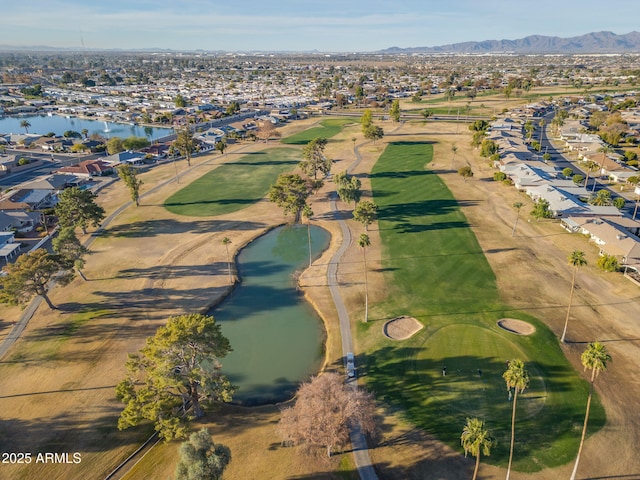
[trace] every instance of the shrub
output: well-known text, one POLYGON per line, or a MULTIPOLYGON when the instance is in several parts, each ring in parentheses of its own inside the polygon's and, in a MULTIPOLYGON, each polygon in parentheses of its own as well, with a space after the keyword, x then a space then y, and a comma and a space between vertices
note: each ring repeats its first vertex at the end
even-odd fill
POLYGON ((498 171, 499 172, 495 172, 493 176, 494 181, 504 181, 506 178, 506 174, 502 172, 498 171))
POLYGON ((31 163, 29 159, 22 157, 24 158, 20 158, 17 163, 18 166, 22 166, 27 165, 31 163))
POLYGON ((614 272, 618 270, 619 266, 618 260, 612 255, 604 254, 598 259, 597 264, 600 269, 606 272, 614 272))
POLYGON ((584 181, 585 177, 584 176, 579 174, 575 174, 572 178, 574 183, 576 184, 580 184, 584 181))

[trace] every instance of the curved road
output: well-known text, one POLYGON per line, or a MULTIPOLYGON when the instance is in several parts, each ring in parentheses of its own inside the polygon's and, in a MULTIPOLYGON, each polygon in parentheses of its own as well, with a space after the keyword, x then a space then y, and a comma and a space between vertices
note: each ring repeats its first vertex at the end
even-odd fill
MULTIPOLYGON (((350 321, 348 313, 341 297, 337 272, 339 263, 343 255, 352 242, 352 235, 345 221, 339 218, 338 219, 342 234, 342 243, 330 261, 327 273, 329 289, 338 314, 341 334, 343 357, 353 350, 350 321)), ((350 433, 351 440, 355 463, 361 480, 379 480, 371 462, 365 436, 357 425, 350 433)), ((361 159, 358 149, 354 148, 356 159, 348 169, 349 174, 357 166, 361 159)), ((336 192, 332 192, 331 209, 334 213, 338 211, 336 203, 338 196, 336 192)), ((357 376, 347 382, 354 390, 358 388, 357 376)))

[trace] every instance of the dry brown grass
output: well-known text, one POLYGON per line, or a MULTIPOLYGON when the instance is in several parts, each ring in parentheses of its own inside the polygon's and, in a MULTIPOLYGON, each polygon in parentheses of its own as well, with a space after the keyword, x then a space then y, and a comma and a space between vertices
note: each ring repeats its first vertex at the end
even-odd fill
MULTIPOLYGON (((142 207, 127 209, 109 229, 126 233, 134 226, 150 228, 141 238, 109 235, 96 240, 86 270, 90 282, 74 281, 73 285, 52 291, 52 300, 65 305, 65 310, 53 312, 40 308, 24 335, 0 366, 3 381, 0 387, 0 435, 13 451, 81 451, 84 459, 80 465, 36 465, 2 468, 7 478, 40 479, 101 478, 144 437, 141 431, 112 432, 120 408, 112 389, 122 376, 127 353, 137 350, 148 336, 171 314, 204 310, 227 290, 226 257, 220 240, 228 235, 235 251, 269 226, 286 219, 266 200, 239 212, 211 219, 176 217, 162 208, 164 198, 224 160, 214 156, 194 160, 200 165, 181 180, 142 200, 142 207), (82 311, 88 303, 99 313, 83 317, 82 311), (246 221, 258 223, 247 229, 246 221)), ((364 158, 354 173, 367 174, 389 140, 435 140, 434 162, 428 167, 438 171, 458 200, 474 200, 463 209, 496 274, 505 303, 534 314, 557 332, 561 330, 571 275, 565 256, 574 249, 586 250, 590 266, 580 270, 569 332, 570 343, 564 348, 575 367, 580 370, 579 356, 587 340, 605 340, 614 360, 596 384, 608 414, 608 424, 586 444, 581 470, 596 476, 639 474, 640 462, 634 447, 640 443, 640 422, 633 412, 640 389, 638 349, 640 334, 637 317, 638 288, 618 276, 603 274, 594 269, 597 252, 580 236, 568 235, 554 222, 527 223, 524 219, 531 202, 512 188, 488 180, 493 172, 471 147, 464 126, 456 136, 454 124, 406 124, 391 135, 396 126, 384 124, 387 137, 376 145, 366 144, 359 149, 364 158), (451 171, 452 143, 458 146, 454 169, 469 163, 476 174, 467 182, 451 171), (526 203, 516 237, 509 236, 516 211, 510 206, 517 200, 526 203), (615 457, 615 463, 602 460, 615 457)), ((211 416, 214 439, 231 447, 233 458, 225 479, 280 478, 328 471, 336 468, 300 458, 293 449, 280 449, 275 430, 277 408, 249 410, 228 408, 211 416)), ((383 443, 370 453, 385 478, 467 478, 473 462, 401 421, 401 412, 385 412, 383 443)), ((326 265, 342 239, 327 202, 328 183, 313 200, 314 223, 329 229, 333 237, 329 250, 300 278, 308 298, 321 313, 328 330, 327 366, 341 369, 341 350, 335 310, 326 286, 326 265)), ((361 249, 353 241, 338 269, 345 301, 355 323, 361 320, 364 302, 361 249)), ((334 172, 343 170, 354 161, 351 136, 363 141, 359 126, 348 127, 328 144, 327 154, 335 160, 334 172)), ((370 302, 385 298, 384 276, 380 269, 380 239, 376 228, 369 228, 372 245, 368 250, 370 302)), ((134 478, 144 478, 152 467, 154 479, 172 476, 176 457, 174 444, 162 447, 134 478)), ((118 182, 99 197, 109 211, 127 201, 127 193, 118 182)), ((145 174, 143 191, 174 175, 171 163, 145 174)), ((544 480, 566 477, 570 466, 518 478, 544 480)), ((482 465, 483 478, 500 478, 504 471, 482 465)), ((239 148, 260 149, 271 145, 233 146, 227 158, 233 158, 239 148)), ((298 130, 316 122, 311 119, 288 128, 298 130)), ((348 219, 355 238, 363 227, 348 219)), ((364 198, 370 194, 370 182, 363 176, 364 198)), ((351 207, 339 204, 346 216, 351 207)))

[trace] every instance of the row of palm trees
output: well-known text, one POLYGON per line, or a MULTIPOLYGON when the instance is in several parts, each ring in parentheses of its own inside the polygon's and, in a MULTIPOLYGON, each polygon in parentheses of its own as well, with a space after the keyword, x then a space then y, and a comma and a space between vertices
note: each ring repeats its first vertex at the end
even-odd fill
MULTIPOLYGON (((603 344, 599 342, 591 342, 581 356, 581 362, 584 368, 591 371, 589 392, 580 443, 570 480, 575 480, 585 440, 595 380, 599 373, 605 370, 611 358, 603 344)), ((481 454, 489 457, 491 448, 495 445, 495 441, 486 427, 484 421, 478 418, 467 418, 461 437, 461 443, 466 455, 469 453, 476 458, 475 466, 472 479, 476 479, 479 467, 481 454)), ((509 480, 512 465, 515 435, 515 429, 516 409, 518 394, 523 392, 529 386, 529 374, 523 361, 519 359, 513 359, 508 364, 507 370, 503 374, 508 391, 514 390, 513 399, 510 446, 506 480, 509 480)))

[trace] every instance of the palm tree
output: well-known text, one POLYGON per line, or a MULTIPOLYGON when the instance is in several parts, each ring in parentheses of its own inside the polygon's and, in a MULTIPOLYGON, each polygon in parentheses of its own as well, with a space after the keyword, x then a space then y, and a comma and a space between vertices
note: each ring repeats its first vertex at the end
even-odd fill
POLYGON ((521 202, 515 202, 513 205, 513 207, 517 209, 517 215, 512 231, 511 236, 513 237, 515 233, 519 217, 520 211, 520 209, 525 205, 521 202))
POLYGON ((465 452, 465 456, 469 453, 476 458, 476 461, 472 480, 476 479, 480 461, 480 453, 489 456, 491 447, 495 444, 493 439, 490 437, 490 433, 485 427, 483 421, 477 418, 467 418, 466 423, 461 436, 461 443, 465 452))
POLYGON ((569 299, 569 303, 566 316, 563 332, 561 338, 561 342, 564 343, 565 341, 566 334, 572 301, 572 298, 575 286, 575 279, 576 273, 578 268, 583 266, 587 264, 587 260, 584 256, 584 252, 575 250, 568 256, 568 263, 574 267, 572 278, 572 281, 569 299))
POLYGON ((29 133, 28 130, 31 125, 29 121, 27 120, 22 120, 20 123, 20 127, 25 129, 25 130, 27 134, 29 133))
POLYGON ((518 395, 518 393, 522 393, 529 386, 529 376, 528 372, 525 368, 523 360, 518 359, 514 359, 508 362, 507 370, 502 374, 506 382, 507 389, 510 393, 511 388, 514 389, 512 413, 511 431, 510 452, 506 480, 509 480, 513 456, 515 436, 515 426, 516 406, 518 395))
POLYGON ((456 144, 451 145, 451 149, 453 153, 451 165, 451 169, 455 168, 454 167, 454 162, 455 158, 458 148, 456 144))
POLYGON ((586 433, 595 378, 597 377, 600 372, 606 370, 607 362, 611 360, 611 356, 607 352, 606 347, 602 344, 598 342, 591 342, 581 356, 581 362, 585 369, 590 369, 591 373, 590 386, 580 444, 573 471, 570 480, 575 480, 586 433))
MULTIPOLYGON (((598 152, 602 152, 602 160, 599 168, 600 172, 599 171, 600 175, 602 175, 602 171, 604 167, 604 163, 606 159, 608 153, 610 153, 614 151, 610 146, 606 145, 603 146, 599 148, 598 147, 598 152)), ((594 179, 594 183, 593 185, 592 192, 595 191, 597 181, 598 180, 594 179)))
POLYGON ((309 255, 309 267, 311 266, 312 262, 311 240, 310 231, 310 222, 311 218, 314 214, 309 204, 305 204, 302 210, 302 214, 307 220, 308 245, 309 255))
POLYGON ((613 199, 612 201, 610 190, 602 189, 590 198, 589 203, 595 206, 608 206, 613 204, 613 199))
POLYGON ((369 236, 365 233, 360 235, 358 240, 358 244, 363 250, 364 269, 365 289, 365 319, 364 317, 365 324, 368 320, 368 288, 367 271, 366 248, 371 245, 369 236))
POLYGON ((588 184, 590 173, 598 168, 598 164, 590 160, 585 163, 586 176, 585 181, 585 189, 588 188, 588 184))
POLYGON ((539 140, 541 147, 542 145, 542 139, 544 131, 544 127, 546 123, 544 119, 541 119, 538 124, 540 127, 540 140, 539 140))
POLYGON ((233 284, 231 269, 230 259, 228 246, 231 242, 231 241, 228 237, 224 237, 222 241, 225 247, 226 251, 227 260, 228 266, 228 272, 229 280, 230 284, 233 284))

